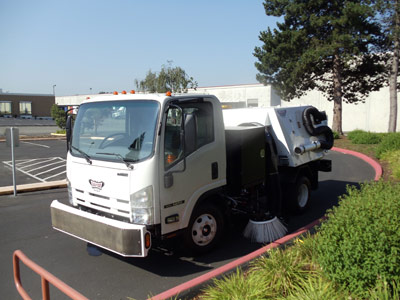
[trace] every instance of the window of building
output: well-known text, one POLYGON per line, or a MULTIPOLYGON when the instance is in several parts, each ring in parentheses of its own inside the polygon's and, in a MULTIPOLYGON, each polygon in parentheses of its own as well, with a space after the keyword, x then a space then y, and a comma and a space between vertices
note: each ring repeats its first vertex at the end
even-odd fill
POLYGON ((258 99, 256 98, 254 99, 247 99, 247 107, 258 107, 258 99))
POLYGON ((25 101, 21 101, 19 104, 19 108, 21 116, 22 115, 32 115, 32 102, 25 101))
POLYGON ((11 115, 12 113, 12 106, 11 101, 0 101, 0 115, 11 115))

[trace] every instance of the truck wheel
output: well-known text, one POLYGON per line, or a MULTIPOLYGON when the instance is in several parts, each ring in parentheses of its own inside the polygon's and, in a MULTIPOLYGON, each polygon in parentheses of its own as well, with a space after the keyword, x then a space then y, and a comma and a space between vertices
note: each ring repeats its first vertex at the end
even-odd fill
POLYGON ((192 214, 187 231, 185 237, 185 243, 188 249, 192 252, 196 254, 201 254, 207 252, 216 246, 221 236, 224 226, 224 219, 221 212, 217 206, 208 203, 203 206, 196 209, 192 214))
POLYGON ((295 213, 300 213, 304 212, 308 205, 310 200, 311 192, 311 184, 309 179, 305 176, 300 176, 296 182, 292 191, 291 200, 291 205, 295 213))

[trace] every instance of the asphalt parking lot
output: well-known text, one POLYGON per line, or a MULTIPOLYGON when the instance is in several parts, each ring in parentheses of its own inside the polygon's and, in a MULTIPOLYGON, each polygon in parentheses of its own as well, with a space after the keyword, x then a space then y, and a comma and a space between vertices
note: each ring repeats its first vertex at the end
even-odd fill
MULTIPOLYGON (((15 147, 16 179, 17 185, 24 184, 53 181, 65 179, 66 175, 65 167, 66 151, 66 145, 65 140, 20 140, 19 147, 15 147)), ((5 142, 0 142, 0 175, 0 186, 8 186, 13 185, 12 172, 11 148, 7 146, 5 142)))

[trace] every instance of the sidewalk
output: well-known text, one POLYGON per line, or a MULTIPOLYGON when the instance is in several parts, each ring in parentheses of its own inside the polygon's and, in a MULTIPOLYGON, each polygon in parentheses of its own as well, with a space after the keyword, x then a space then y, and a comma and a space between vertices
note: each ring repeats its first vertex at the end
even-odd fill
POLYGON ((54 120, 46 118, 38 119, 9 118, 0 117, 0 139, 5 139, 5 134, 6 128, 10 127, 14 127, 19 128, 20 137, 25 136, 29 136, 33 138, 39 136, 50 136, 52 132, 56 132, 59 128, 56 124, 54 120))
MULTIPOLYGON (((17 193, 31 192, 44 190, 60 188, 64 188, 67 187, 67 181, 65 180, 60 180, 58 181, 44 182, 28 184, 21 185, 17 185, 17 193)), ((14 187, 12 186, 7 186, 3 187, 0 187, 0 196, 3 195, 12 195, 14 192, 14 187)))

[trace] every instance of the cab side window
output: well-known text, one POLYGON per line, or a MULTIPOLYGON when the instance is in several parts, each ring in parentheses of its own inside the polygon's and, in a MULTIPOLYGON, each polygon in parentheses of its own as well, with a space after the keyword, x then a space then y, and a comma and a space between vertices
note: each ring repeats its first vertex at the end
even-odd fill
POLYGON ((184 156, 187 156, 204 146, 214 141, 214 125, 212 104, 208 102, 194 102, 190 103, 180 104, 184 116, 181 115, 181 111, 176 108, 170 108, 167 113, 165 128, 164 154, 165 164, 165 169, 168 169, 181 160, 184 156), (183 118, 185 123, 185 136, 186 134, 185 154, 183 151, 182 139, 180 135, 182 126, 183 118))

